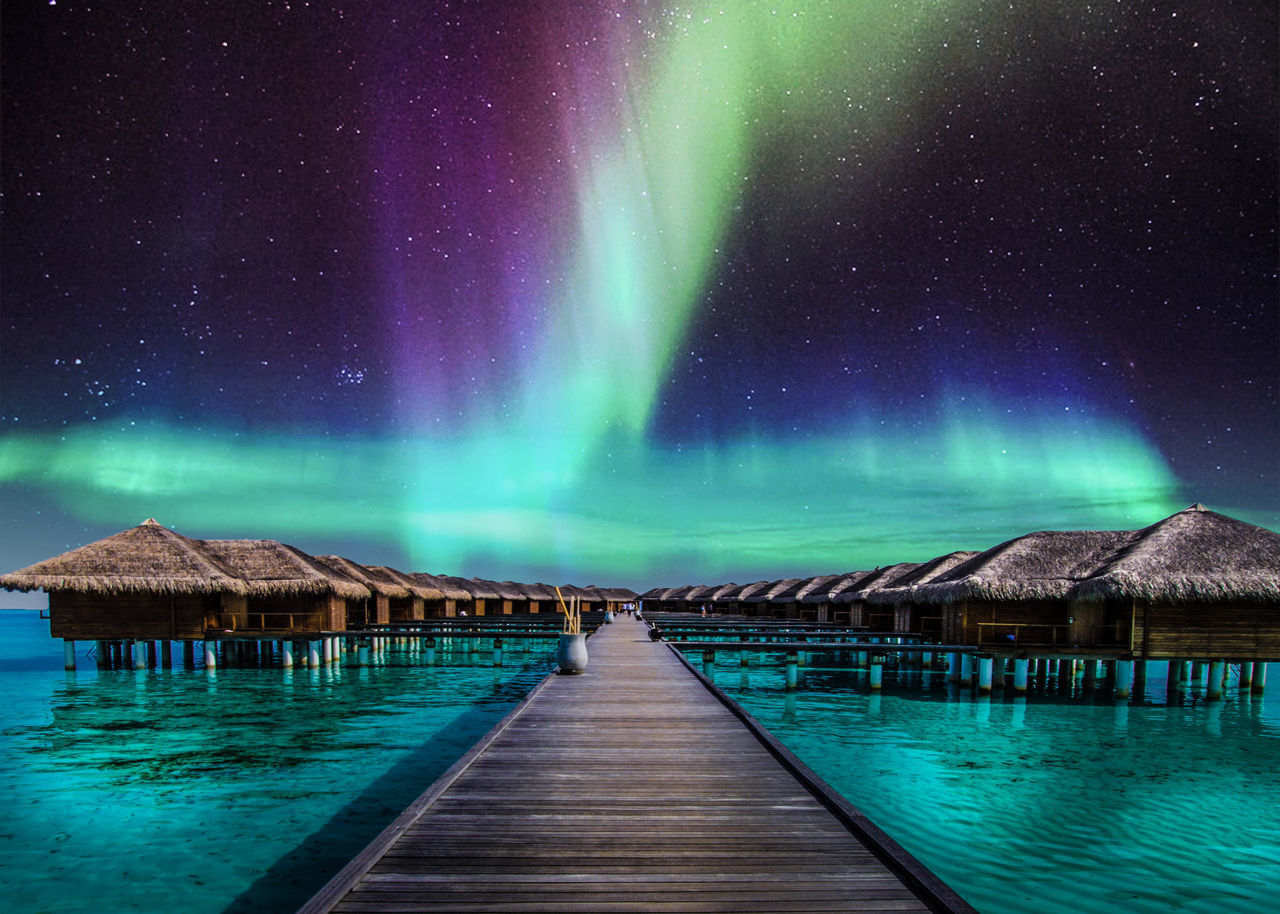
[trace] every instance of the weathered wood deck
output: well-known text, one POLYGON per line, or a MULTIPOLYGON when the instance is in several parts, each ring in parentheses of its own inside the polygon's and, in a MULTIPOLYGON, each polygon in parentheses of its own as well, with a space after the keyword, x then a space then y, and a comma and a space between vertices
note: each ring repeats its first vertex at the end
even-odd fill
POLYGON ((521 911, 969 911, 969 907, 817 780, 806 787, 807 771, 774 743, 753 733, 754 722, 731 711, 667 645, 650 641, 643 625, 624 616, 589 638, 589 670, 578 676, 551 676, 305 906, 302 912, 521 911))

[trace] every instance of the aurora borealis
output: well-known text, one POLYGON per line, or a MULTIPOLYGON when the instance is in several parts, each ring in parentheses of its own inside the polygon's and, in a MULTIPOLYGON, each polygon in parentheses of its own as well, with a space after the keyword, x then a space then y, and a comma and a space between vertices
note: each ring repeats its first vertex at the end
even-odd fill
POLYGON ((97 7, 62 0, 4 8, 0 178, 0 566, 16 568, 152 517, 195 537, 260 536, 405 569, 504 579, 650 586, 842 571, 984 547, 1032 529, 1141 527, 1194 501, 1267 527, 1280 525, 1277 264, 1276 8, 1266 3, 1076 4, 830 0, 785 3, 533 2, 124 4, 97 7))

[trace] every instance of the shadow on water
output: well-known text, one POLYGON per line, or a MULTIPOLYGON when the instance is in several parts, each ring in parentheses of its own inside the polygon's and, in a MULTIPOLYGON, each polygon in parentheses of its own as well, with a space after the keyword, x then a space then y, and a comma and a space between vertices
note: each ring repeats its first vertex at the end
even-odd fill
POLYGON ((492 694, 496 706, 472 708, 462 713, 374 782, 292 850, 284 855, 223 909, 226 914, 275 914, 298 909, 375 837, 529 692, 528 684, 505 683, 492 694))

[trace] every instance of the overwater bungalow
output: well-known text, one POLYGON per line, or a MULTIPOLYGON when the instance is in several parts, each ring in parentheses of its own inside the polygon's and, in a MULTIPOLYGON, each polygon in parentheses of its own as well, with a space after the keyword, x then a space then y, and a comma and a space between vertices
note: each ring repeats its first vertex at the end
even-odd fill
POLYGON ((702 585, 682 585, 675 587, 651 589, 640 596, 646 610, 654 612, 681 612, 688 611, 688 605, 685 599, 690 591, 702 585))
MULTIPOLYGON (((775 616, 773 604, 774 595, 781 594, 802 581, 798 578, 771 581, 764 587, 740 594, 738 602, 743 608, 743 613, 769 617, 775 616)), ((785 615, 785 608, 780 611, 785 615)))
POLYGON ((437 601, 443 601, 444 596, 439 587, 412 579, 409 575, 396 569, 385 566, 365 566, 371 574, 385 580, 399 584, 409 592, 408 598, 389 598, 389 611, 390 621, 393 626, 422 620, 426 618, 428 604, 437 601))
POLYGON ((721 601, 724 606, 723 612, 727 614, 749 615, 754 616, 759 614, 760 603, 753 598, 765 591, 776 582, 770 581, 756 581, 726 592, 721 595, 721 601))
POLYGON ((850 624, 849 604, 840 605, 835 602, 835 597, 852 589, 874 572, 862 571, 855 571, 836 576, 830 580, 825 577, 815 578, 810 588, 798 594, 799 602, 806 607, 813 607, 814 615, 817 621, 850 624))
POLYGON ((628 588, 616 587, 596 587, 606 601, 606 609, 616 613, 622 611, 624 607, 635 603, 637 599, 637 594, 628 588))
POLYGON ((915 590, 911 598, 915 603, 931 603, 941 608, 944 642, 975 645, 991 651, 1109 655, 1123 658, 1251 661, 1280 659, 1280 534, 1208 510, 1198 504, 1139 531, 1047 531, 1024 535, 983 552, 915 590))
POLYGON ((878 568, 862 576, 854 583, 837 593, 831 595, 831 602, 838 610, 841 620, 852 626, 864 626, 872 630, 892 631, 892 622, 886 625, 883 619, 878 618, 879 629, 872 627, 866 608, 869 594, 880 587, 891 586, 895 580, 906 575, 919 566, 920 563, 901 563, 878 568))
POLYGON ((1080 631, 1092 630, 1138 659, 1225 660, 1252 662, 1280 660, 1280 534, 1209 510, 1198 503, 1140 531, 1132 543, 1074 588, 1071 623, 1080 631))
POLYGON ((27 592, 41 588, 48 593, 51 635, 60 639, 109 641, 138 639, 201 640, 209 629, 222 629, 224 613, 232 620, 250 592, 248 583, 225 566, 200 543, 149 519, 140 525, 0 577, 0 588, 27 592))
POLYGON ((866 597, 866 620, 871 631, 919 635, 924 641, 939 641, 942 636, 942 614, 911 598, 915 590, 979 554, 973 551, 957 551, 931 560, 890 578, 882 579, 882 585, 868 591, 866 597))
POLYGON ((470 611, 472 598, 471 593, 446 577, 424 573, 415 572, 406 574, 410 581, 422 588, 424 592, 434 592, 439 594, 438 598, 425 597, 424 612, 426 618, 451 618, 470 611))
POLYGON ((407 587, 352 560, 334 555, 312 556, 318 562, 330 569, 363 584, 370 592, 371 596, 361 604, 349 600, 347 625, 349 629, 363 628, 370 625, 388 625, 391 620, 391 604, 393 600, 402 604, 413 596, 407 587))
POLYGON ((440 575, 438 579, 465 593, 467 602, 471 605, 465 607, 459 606, 458 613, 480 616, 501 612, 501 599, 495 585, 491 582, 444 575, 440 575))
POLYGON ((532 614, 551 613, 560 612, 559 600, 553 587, 544 583, 536 582, 531 584, 520 584, 519 586, 525 597, 526 611, 532 614))
POLYGON ((560 585, 560 591, 567 603, 572 597, 577 599, 582 612, 604 611, 608 600, 595 586, 581 587, 574 585, 560 585))
POLYGON ((247 593, 223 597, 218 626, 224 633, 260 635, 309 634, 343 630, 366 619, 373 595, 369 587, 347 573, 326 565, 299 549, 276 540, 205 540, 197 541, 228 572, 246 583, 247 593))
MULTIPOLYGON (((781 582, 769 591, 767 599, 770 605, 770 612, 774 617, 795 620, 800 620, 803 616, 802 606, 799 599, 800 591, 814 579, 805 577, 804 579, 791 579, 781 582)), ((816 611, 812 614, 816 620, 816 611)))
POLYGON ((498 601, 491 614, 510 615, 514 613, 523 614, 528 613, 528 597, 523 585, 509 581, 502 582, 485 582, 491 584, 498 597, 498 601))

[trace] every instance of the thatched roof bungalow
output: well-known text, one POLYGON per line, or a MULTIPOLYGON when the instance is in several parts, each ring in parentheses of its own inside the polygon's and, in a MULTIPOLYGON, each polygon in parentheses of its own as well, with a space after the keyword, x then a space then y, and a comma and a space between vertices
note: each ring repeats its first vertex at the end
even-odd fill
POLYGON ((830 600, 840 616, 848 617, 840 619, 852 626, 863 626, 870 627, 866 611, 867 597, 876 589, 886 586, 892 586, 894 581, 919 567, 919 563, 901 563, 875 569, 859 578, 853 583, 838 592, 831 595, 830 600))
POLYGON ((0 588, 27 592, 41 588, 48 593, 52 637, 74 640, 201 639, 209 627, 217 627, 226 597, 233 603, 247 596, 249 585, 230 571, 197 540, 187 538, 149 518, 140 525, 0 577, 0 588))
POLYGON ((835 605, 835 597, 854 588, 872 573, 867 571, 856 571, 838 575, 817 577, 797 593, 798 602, 804 605, 803 615, 807 618, 810 611, 817 621, 850 623, 850 614, 848 605, 835 605))
POLYGON ((919 635, 925 641, 938 641, 942 636, 942 615, 936 608, 914 600, 913 595, 918 589, 977 555, 975 551, 958 551, 941 556, 892 576, 881 579, 880 585, 866 592, 866 623, 872 631, 919 635))
POLYGON ((460 610, 465 611, 470 608, 472 598, 470 592, 443 576, 414 572, 407 575, 410 581, 427 590, 435 591, 441 595, 437 598, 426 598, 424 612, 427 618, 456 617, 460 610))
POLYGON ((204 540, 198 541, 227 571, 247 583, 247 594, 237 598, 224 597, 219 627, 225 632, 278 633, 314 633, 346 629, 351 616, 358 613, 373 596, 370 588, 349 574, 327 565, 295 547, 276 540, 204 540))
POLYGON ((437 603, 443 603, 444 597, 443 591, 437 586, 424 580, 415 580, 408 574, 386 566, 365 566, 370 573, 382 580, 393 582, 405 588, 410 596, 402 599, 390 598, 390 620, 393 625, 424 620, 428 615, 428 606, 437 603))
POLYGON ((989 648, 1064 648, 1071 645, 1093 646, 1118 640, 1114 624, 1110 626, 1111 635, 1095 630, 1097 620, 1082 616, 1077 622, 1071 608, 1077 586, 1130 545, 1138 535, 1136 531, 1040 531, 1006 541, 965 561, 915 589, 909 596, 914 605, 936 607, 941 616, 941 640, 947 643, 971 644, 989 648))
POLYGON ((1140 659, 1230 659, 1240 661, 1280 660, 1280 534, 1209 510, 1197 503, 1140 531, 1132 543, 1074 588, 1073 613, 1077 619, 1090 619, 1104 628, 1113 624, 1120 642, 1128 628, 1128 649, 1140 659))
POLYGON ((393 600, 403 603, 412 599, 412 594, 406 586, 349 559, 334 555, 312 556, 319 563, 362 584, 370 590, 371 597, 361 605, 355 601, 348 601, 347 628, 361 628, 367 625, 388 625, 391 620, 391 604, 393 600))
POLYGON ((943 611, 944 641, 1006 650, 1094 651, 1144 659, 1229 659, 1246 661, 1280 659, 1280 534, 1208 510, 1197 504, 1139 531, 1046 531, 1015 538, 974 557, 915 590, 912 600, 937 604, 943 611))

